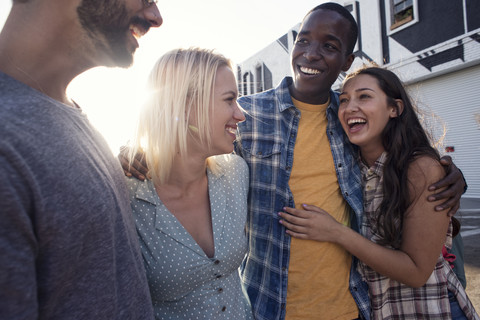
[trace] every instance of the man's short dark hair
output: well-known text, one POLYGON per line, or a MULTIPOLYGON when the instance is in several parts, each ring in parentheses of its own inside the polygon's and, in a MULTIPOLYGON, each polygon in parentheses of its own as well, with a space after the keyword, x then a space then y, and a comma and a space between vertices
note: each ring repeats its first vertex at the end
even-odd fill
POLYGON ((348 10, 343 6, 339 4, 331 2, 327 2, 319 5, 315 7, 308 12, 306 16, 315 11, 320 9, 333 11, 339 14, 350 22, 350 32, 348 36, 348 43, 347 50, 346 54, 348 55, 352 53, 358 38, 358 26, 354 18, 348 10))

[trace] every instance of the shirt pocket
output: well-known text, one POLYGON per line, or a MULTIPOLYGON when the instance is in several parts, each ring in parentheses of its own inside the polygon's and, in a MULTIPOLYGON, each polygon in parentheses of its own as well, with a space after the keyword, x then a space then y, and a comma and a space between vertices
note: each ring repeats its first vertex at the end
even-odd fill
POLYGON ((252 214, 250 223, 254 224, 257 231, 264 233, 269 233, 274 223, 276 223, 278 217, 276 213, 282 206, 287 205, 286 200, 286 185, 288 177, 283 158, 285 154, 282 150, 282 144, 276 142, 272 140, 267 140, 257 139, 257 141, 251 142, 249 141, 243 142, 243 155, 249 166, 250 170, 250 190, 249 192, 250 206, 254 208, 252 214))
MULTIPOLYGON (((273 141, 262 141, 260 140, 253 143, 244 145, 244 156, 250 168, 250 177, 251 181, 250 185, 254 186, 254 190, 264 192, 273 192, 283 184, 281 175, 284 173, 285 162, 282 153, 282 145, 273 141), (252 180, 253 176, 256 179, 252 180)), ((268 201, 269 196, 263 196, 261 201, 268 201)))
POLYGON ((267 159, 281 153, 281 143, 267 137, 260 137, 256 139, 242 139, 241 143, 242 149, 246 154, 245 157, 252 158, 263 159, 267 159))

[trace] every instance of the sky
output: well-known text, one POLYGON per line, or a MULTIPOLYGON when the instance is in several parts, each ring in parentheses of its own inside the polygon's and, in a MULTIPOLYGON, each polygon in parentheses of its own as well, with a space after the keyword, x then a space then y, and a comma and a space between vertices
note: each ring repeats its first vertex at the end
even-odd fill
MULTIPOLYGON (((73 80, 67 91, 68 95, 79 104, 97 129, 104 135, 114 154, 132 136, 138 111, 143 101, 146 78, 155 62, 163 53, 175 48, 187 48, 193 46, 215 49, 237 63, 244 61, 280 37, 302 20, 305 14, 312 8, 325 1, 316 0, 175 0, 158 0, 158 7, 163 18, 163 25, 157 29, 152 29, 139 42, 141 47, 136 51, 134 65, 128 69, 98 67, 85 72, 73 80)), ((0 28, 2 28, 11 6, 11 0, 0 0, 0 28)))

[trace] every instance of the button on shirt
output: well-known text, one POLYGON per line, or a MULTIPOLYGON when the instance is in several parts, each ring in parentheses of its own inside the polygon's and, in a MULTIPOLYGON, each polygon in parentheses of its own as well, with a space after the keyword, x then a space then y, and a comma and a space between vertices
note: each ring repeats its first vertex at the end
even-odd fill
POLYGON ((151 181, 142 182, 133 178, 127 179, 132 199, 132 206, 151 294, 156 318, 163 319, 252 319, 251 309, 246 297, 243 293, 238 270, 247 250, 247 239, 245 233, 245 225, 247 212, 248 168, 243 159, 233 155, 216 156, 219 172, 215 174, 208 168, 208 182, 215 250, 215 258, 209 258, 175 217, 168 211, 159 198, 151 181))
MULTIPOLYGON (((285 233, 285 229, 278 221, 278 213, 285 206, 294 207, 293 197, 288 185, 290 170, 293 164, 293 154, 300 113, 294 106, 288 88, 293 79, 286 76, 277 88, 250 96, 241 97, 238 102, 246 111, 246 121, 239 124, 238 129, 239 136, 235 145, 235 151, 245 159, 250 169, 250 185, 248 209, 247 232, 249 239, 249 251, 241 268, 242 280, 249 296, 256 319, 261 320, 284 319, 287 290, 290 239, 285 233)), ((363 202, 360 170, 357 164, 353 148, 345 136, 337 115, 339 103, 338 94, 332 91, 329 106, 327 110, 327 133, 336 169, 337 178, 344 198, 355 213, 351 218, 351 226, 355 231, 360 226, 363 212, 363 202)), ((369 309, 368 290, 356 268, 357 261, 353 259, 350 275, 350 290, 363 317, 369 319, 369 309)))

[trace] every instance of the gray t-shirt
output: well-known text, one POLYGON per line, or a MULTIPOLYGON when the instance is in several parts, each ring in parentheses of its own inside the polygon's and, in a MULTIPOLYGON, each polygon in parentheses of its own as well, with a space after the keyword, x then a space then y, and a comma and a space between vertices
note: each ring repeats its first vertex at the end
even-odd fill
POLYGON ((153 319, 152 307, 122 170, 102 137, 91 125, 81 110, 64 105, 0 72, 0 319, 153 319))

